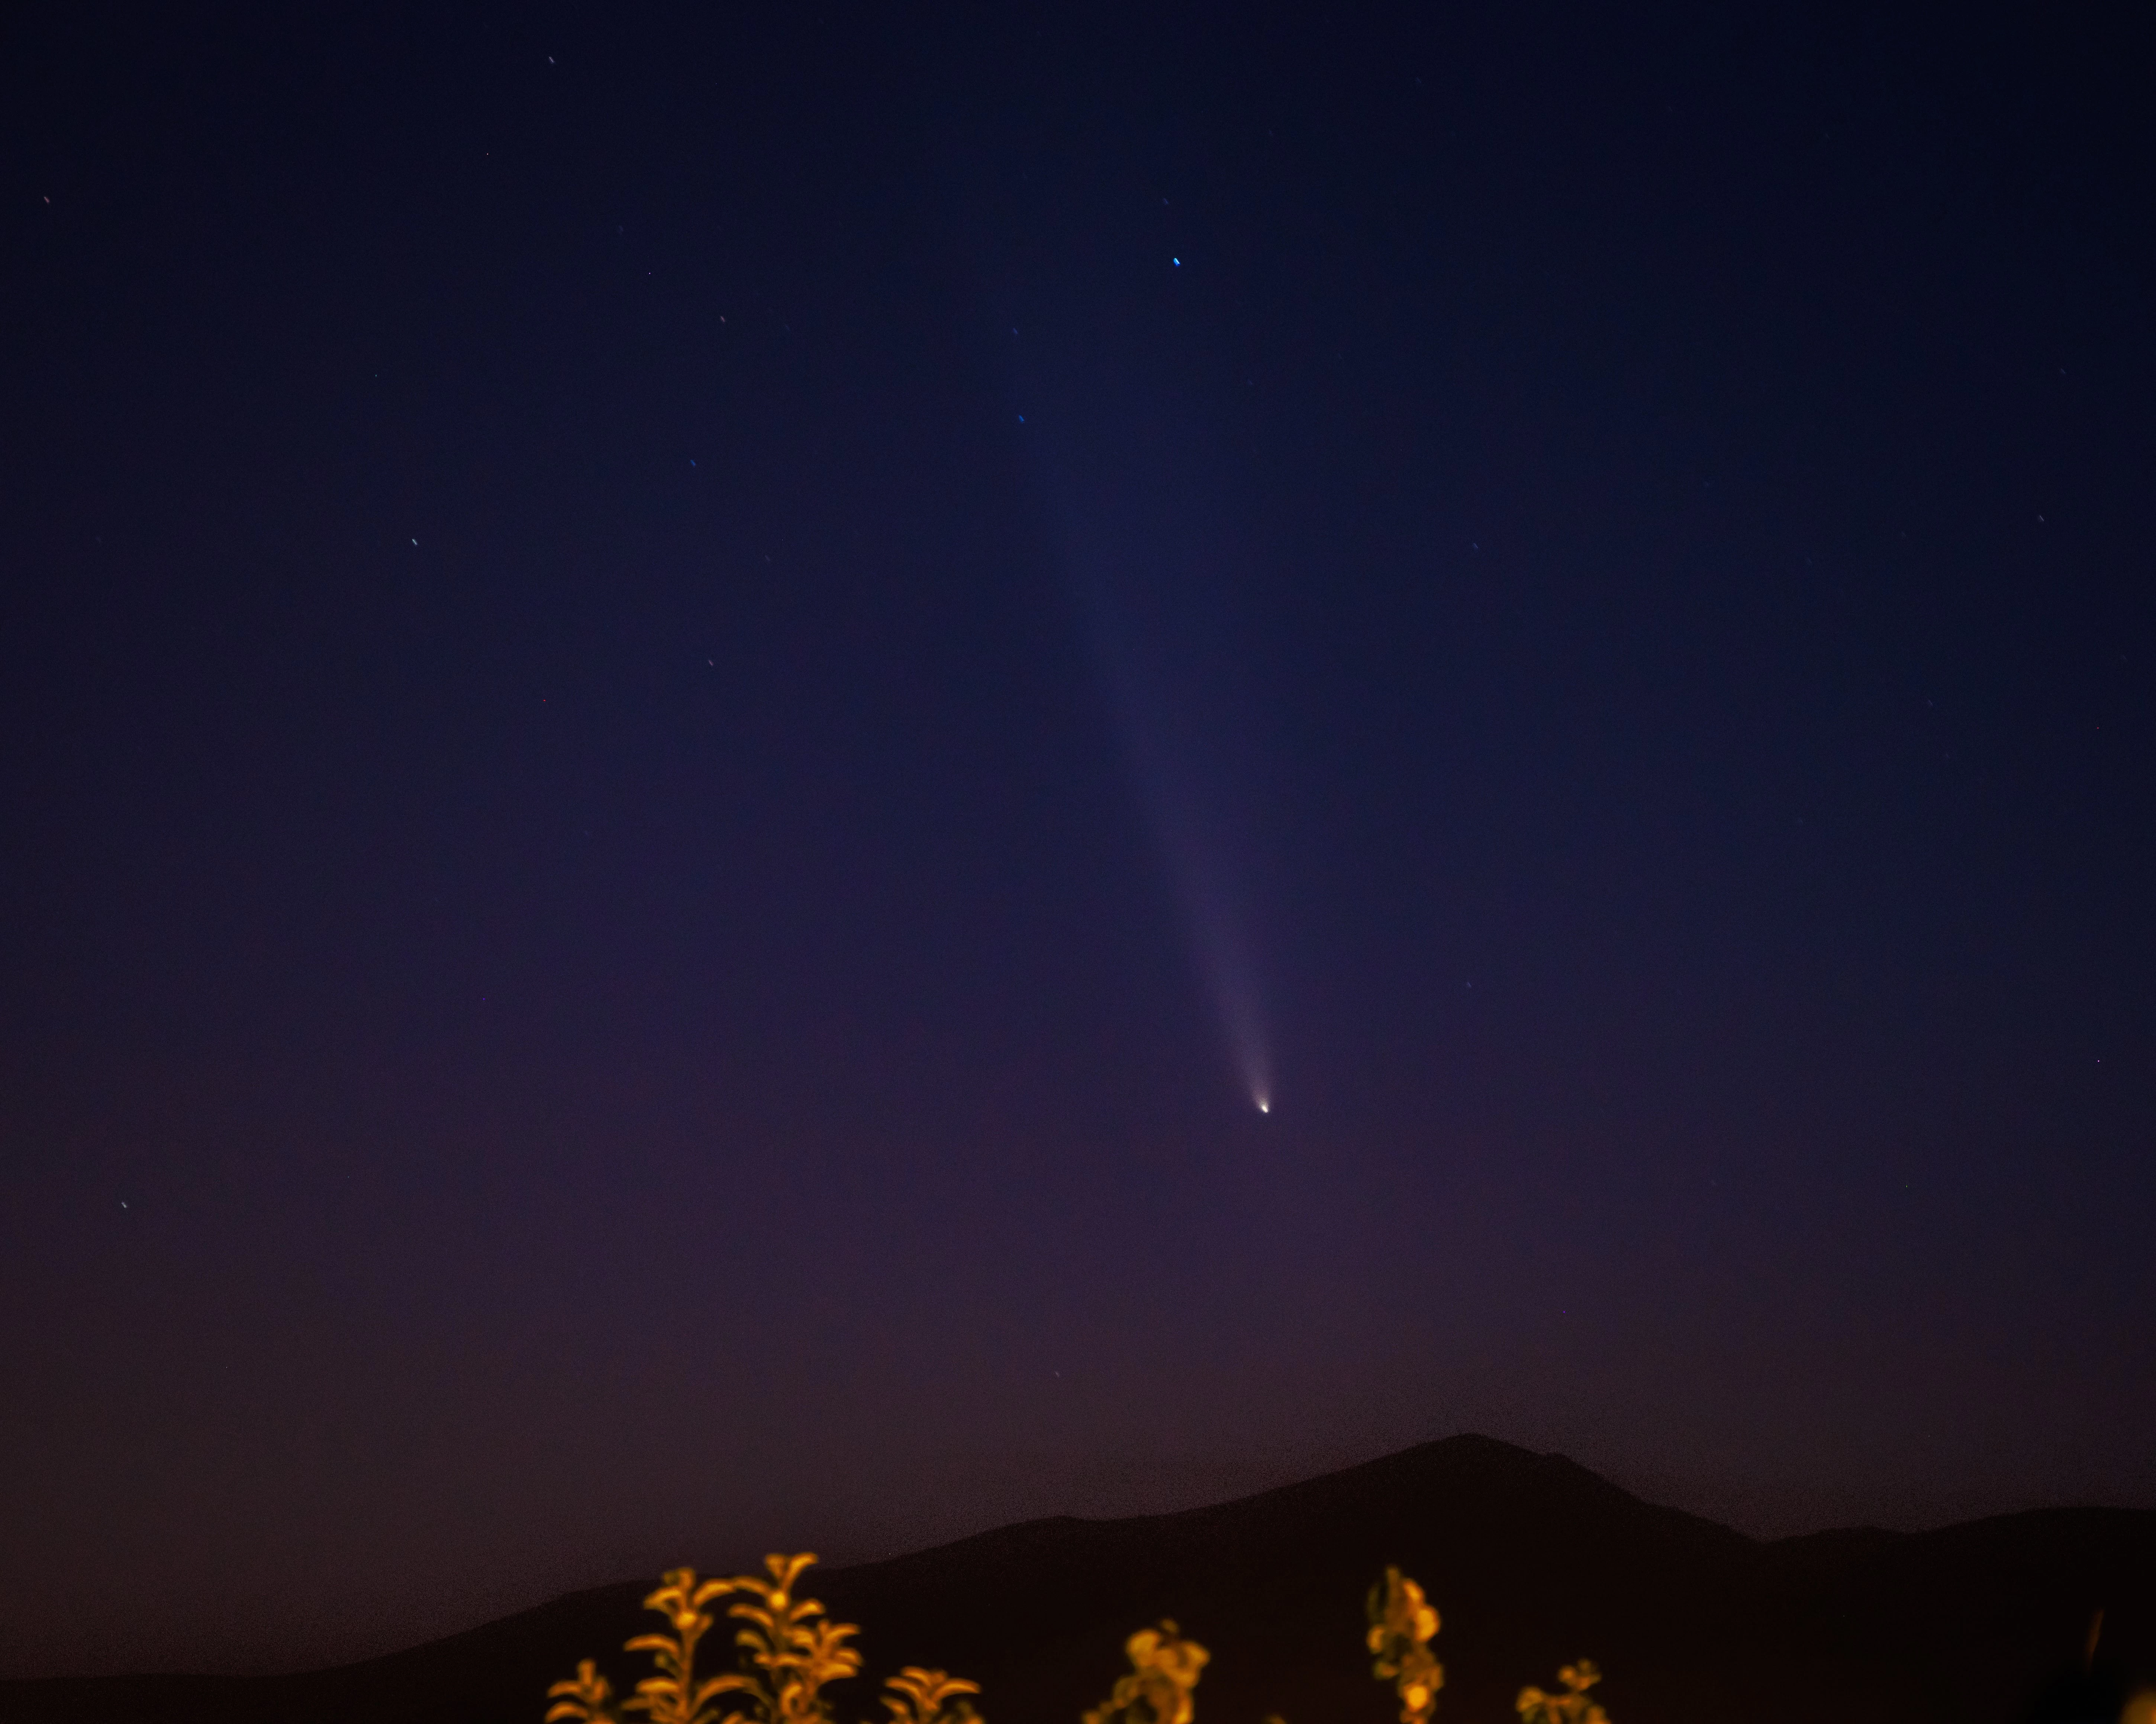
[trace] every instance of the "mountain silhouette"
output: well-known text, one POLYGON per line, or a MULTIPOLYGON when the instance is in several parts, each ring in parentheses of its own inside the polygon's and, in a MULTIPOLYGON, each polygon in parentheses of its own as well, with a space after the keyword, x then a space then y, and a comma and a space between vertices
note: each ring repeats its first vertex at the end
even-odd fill
MULTIPOLYGON (((903 1663, 940 1666, 979 1681, 988 1724, 1072 1724, 1124 1668, 1121 1644, 1132 1629, 1168 1616, 1214 1653, 1197 1693, 1200 1717, 1217 1724, 1391 1724, 1397 1704, 1368 1670, 1363 1598, 1389 1563, 1419 1579, 1442 1614, 1440 1724, 1507 1724, 1523 1683, 1552 1686, 1558 1664, 1590 1656, 1608 1673, 1598 1692, 1617 1724, 2087 1724, 2156 1673, 2156 1512, 2097 1508, 2034 1511, 1912 1535, 1861 1529, 1763 1542, 1686 1513, 1645 1503, 1565 1459, 1462 1435, 1245 1499, 1178 1513, 1111 1521, 1053 1518, 1014 1526, 911 1555, 807 1577, 806 1588, 863 1631, 864 1678, 834 1690, 842 1718, 880 1714, 874 1686, 903 1663), (2086 1652, 2097 1609, 2106 1612, 2097 1658, 2086 1652)), ((649 1667, 619 1648, 656 1623, 639 1608, 650 1582, 593 1589, 412 1650, 339 1669, 276 1677, 138 1676, 0 1682, 1 1724, 540 1724, 547 1687, 590 1656, 626 1691, 649 1667)))

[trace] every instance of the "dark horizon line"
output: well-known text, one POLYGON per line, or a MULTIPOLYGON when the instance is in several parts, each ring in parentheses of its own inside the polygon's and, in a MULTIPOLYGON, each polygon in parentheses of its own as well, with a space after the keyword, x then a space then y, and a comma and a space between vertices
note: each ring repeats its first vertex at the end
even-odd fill
MULTIPOLYGON (((1763 1552, 1860 1540, 1875 1546, 1943 1537, 2003 1524, 2091 1516, 2156 1519, 2156 1510, 2096 1502, 2049 1505, 1989 1513, 1908 1531, 1864 1523, 1769 1537, 1755 1536, 1704 1515, 1652 1501, 1555 1450, 1542 1451, 1476 1432, 1457 1432, 1332 1470, 1234 1496, 1176 1509, 1123 1516, 1047 1515, 1002 1524, 911 1550, 819 1568, 819 1581, 829 1583, 908 1564, 930 1562, 998 1542, 1016 1542, 1064 1528, 1135 1527, 1248 1511, 1268 1502, 1365 1481, 1442 1452, 1474 1451, 1489 1460, 1548 1469, 1634 1508, 1763 1552)), ((658 1578, 649 1575, 599 1582, 554 1594, 541 1602, 395 1650, 338 1663, 246 1674, 147 1670, 107 1674, 0 1678, 0 1694, 10 1690, 106 1687, 132 1683, 244 1686, 332 1676, 416 1658, 612 1595, 639 1600, 658 1578)))

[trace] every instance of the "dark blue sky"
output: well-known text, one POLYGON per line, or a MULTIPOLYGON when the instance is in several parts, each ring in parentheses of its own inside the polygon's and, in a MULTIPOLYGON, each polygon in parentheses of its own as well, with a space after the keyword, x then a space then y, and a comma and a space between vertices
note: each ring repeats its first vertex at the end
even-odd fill
POLYGON ((743 12, 393 8, 23 8, 8 27, 0 153, 0 1671, 296 1664, 408 1642, 579 1583, 801 1542, 854 1557, 1034 1513, 1176 1506, 1466 1429, 1566 1452, 1654 1496, 1771 1532, 2087 1500, 2153 1506, 2156 593, 2156 176, 2145 19, 2100 9, 1999 28, 1921 8, 1768 19, 1699 12, 974 8, 743 12), (157 1604, 117 1631, 99 1613, 117 1574, 157 1604), (1252 1109, 1242 1034, 1260 1038, 1274 1111, 1252 1109))

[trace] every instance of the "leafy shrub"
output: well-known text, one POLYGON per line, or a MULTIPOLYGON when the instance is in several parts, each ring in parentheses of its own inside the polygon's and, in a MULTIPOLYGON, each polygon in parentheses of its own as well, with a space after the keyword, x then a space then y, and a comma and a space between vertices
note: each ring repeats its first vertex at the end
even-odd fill
MULTIPOLYGON (((665 1617, 673 1633, 637 1635, 624 1650, 651 1652, 659 1671, 620 1700, 591 1660, 581 1661, 575 1678, 553 1685, 545 1724, 626 1724, 625 1713, 643 1713, 651 1724, 834 1724, 824 1686, 857 1674, 862 1660, 850 1642, 858 1628, 829 1621, 820 1602, 795 1596, 793 1584, 816 1558, 803 1554, 767 1557, 767 1577, 699 1579, 692 1568, 670 1570, 644 1604, 665 1617), (736 1669, 700 1678, 696 1667, 697 1647, 715 1621, 705 1607, 730 1597, 726 1614, 737 1620, 736 1669), (744 1697, 746 1707, 721 1702, 732 1694, 744 1697)), ((1440 1620, 1418 1583, 1391 1568, 1368 1598, 1373 1675, 1393 1684, 1401 1704, 1400 1724, 1430 1724, 1445 1676, 1430 1647, 1440 1620)), ((1082 1724, 1194 1724, 1194 1691, 1210 1654, 1168 1620, 1131 1635, 1125 1646, 1132 1669, 1118 1680, 1106 1701, 1081 1715, 1082 1724)), ((967 1696, 979 1693, 978 1686, 940 1670, 910 1665, 886 1680, 890 1724, 982 1724, 967 1696)), ((1586 1692, 1601 1676, 1591 1660, 1560 1669, 1561 1693, 1525 1687, 1515 1703, 1522 1724, 1610 1724, 1606 1713, 1586 1692)))
POLYGON ((1609 1724, 1607 1714, 1585 1691, 1600 1679, 1599 1670, 1591 1660, 1582 1660, 1578 1665, 1561 1667, 1558 1675, 1566 1691, 1561 1695, 1550 1695, 1533 1686, 1523 1689, 1516 1704, 1523 1724, 1609 1724))

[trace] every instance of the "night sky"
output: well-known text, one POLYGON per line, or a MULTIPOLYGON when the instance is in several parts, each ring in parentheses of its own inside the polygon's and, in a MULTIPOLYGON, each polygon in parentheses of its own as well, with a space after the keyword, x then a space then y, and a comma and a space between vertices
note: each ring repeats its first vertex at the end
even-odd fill
POLYGON ((0 1674, 298 1666, 412 1643, 577 1586, 787 1547, 860 1558, 1043 1512, 1129 1513, 1219 1498, 1467 1429, 1568 1455, 1638 1491, 1765 1534, 2087 1501, 2156 1507, 2156 106, 2146 11, 2029 8, 2010 26, 1939 10, 961 7, 19 7, 0 70, 0 1674))

